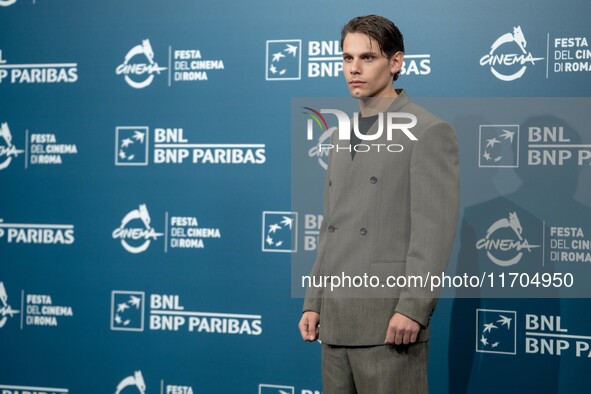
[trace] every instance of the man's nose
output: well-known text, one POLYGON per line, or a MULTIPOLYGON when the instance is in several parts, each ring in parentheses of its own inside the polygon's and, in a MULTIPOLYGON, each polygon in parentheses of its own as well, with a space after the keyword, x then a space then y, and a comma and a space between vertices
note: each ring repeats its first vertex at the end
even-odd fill
POLYGON ((350 70, 351 74, 359 74, 361 71, 361 66, 360 59, 354 59, 353 61, 352 59, 350 70))

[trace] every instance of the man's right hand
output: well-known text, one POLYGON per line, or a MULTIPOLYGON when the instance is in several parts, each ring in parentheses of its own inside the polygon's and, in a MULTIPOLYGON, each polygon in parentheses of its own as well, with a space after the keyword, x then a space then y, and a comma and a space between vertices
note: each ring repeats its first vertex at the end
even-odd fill
POLYGON ((320 314, 316 312, 312 311, 307 311, 303 313, 303 314, 298 326, 300 330, 302 337, 305 341, 314 341, 318 339, 319 331, 320 314))

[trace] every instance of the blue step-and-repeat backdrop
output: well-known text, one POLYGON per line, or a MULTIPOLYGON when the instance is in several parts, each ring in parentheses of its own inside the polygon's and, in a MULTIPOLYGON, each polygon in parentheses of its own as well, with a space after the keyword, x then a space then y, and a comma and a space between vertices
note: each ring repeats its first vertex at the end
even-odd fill
MULTIPOLYGON (((591 4, 587 1, 406 2, 300 1, 142 1, 0 0, 0 393, 186 394, 191 393, 320 394, 320 344, 302 342, 297 326, 303 300, 292 296, 292 255, 304 252, 312 264, 322 209, 299 212, 292 207, 292 99, 299 97, 347 97, 340 57, 340 29, 351 17, 373 13, 391 18, 404 33, 407 52, 403 72, 396 84, 412 97, 429 97, 436 102, 432 109, 456 127, 461 152, 462 210, 449 271, 470 273, 477 266, 520 266, 542 264, 556 271, 584 270, 591 265, 591 141, 589 128, 591 80, 591 4), (523 102, 529 112, 517 120, 515 111, 523 102)), ((591 301, 564 297, 556 289, 546 298, 471 298, 447 296, 441 300, 432 321, 429 378, 432 393, 587 393, 591 356, 591 301)), ((323 157, 309 157, 322 172, 323 157)), ((316 186, 310 187, 311 196, 322 202, 316 186)), ((588 275, 574 278, 584 284, 588 275)))

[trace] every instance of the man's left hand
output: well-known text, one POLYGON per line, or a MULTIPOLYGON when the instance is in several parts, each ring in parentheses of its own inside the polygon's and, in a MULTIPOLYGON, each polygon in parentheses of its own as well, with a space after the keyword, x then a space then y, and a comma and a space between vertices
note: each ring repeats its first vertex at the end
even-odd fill
POLYGON ((420 329, 419 323, 399 313, 395 313, 389 321, 385 342, 388 343, 397 345, 415 343, 420 329))

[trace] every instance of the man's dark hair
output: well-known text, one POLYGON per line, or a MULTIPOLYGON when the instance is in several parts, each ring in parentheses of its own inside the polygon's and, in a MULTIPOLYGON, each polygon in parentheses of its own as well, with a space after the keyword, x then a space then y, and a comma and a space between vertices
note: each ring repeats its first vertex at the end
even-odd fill
MULTIPOLYGON (((341 32, 341 47, 342 49, 345 37, 349 33, 362 33, 372 38, 378 43, 381 53, 389 59, 397 52, 404 52, 404 48, 403 35, 394 23, 384 17, 375 15, 368 15, 354 18, 347 23, 343 28, 341 32)), ((398 79, 400 72, 397 72, 393 77, 394 81, 398 79)))

